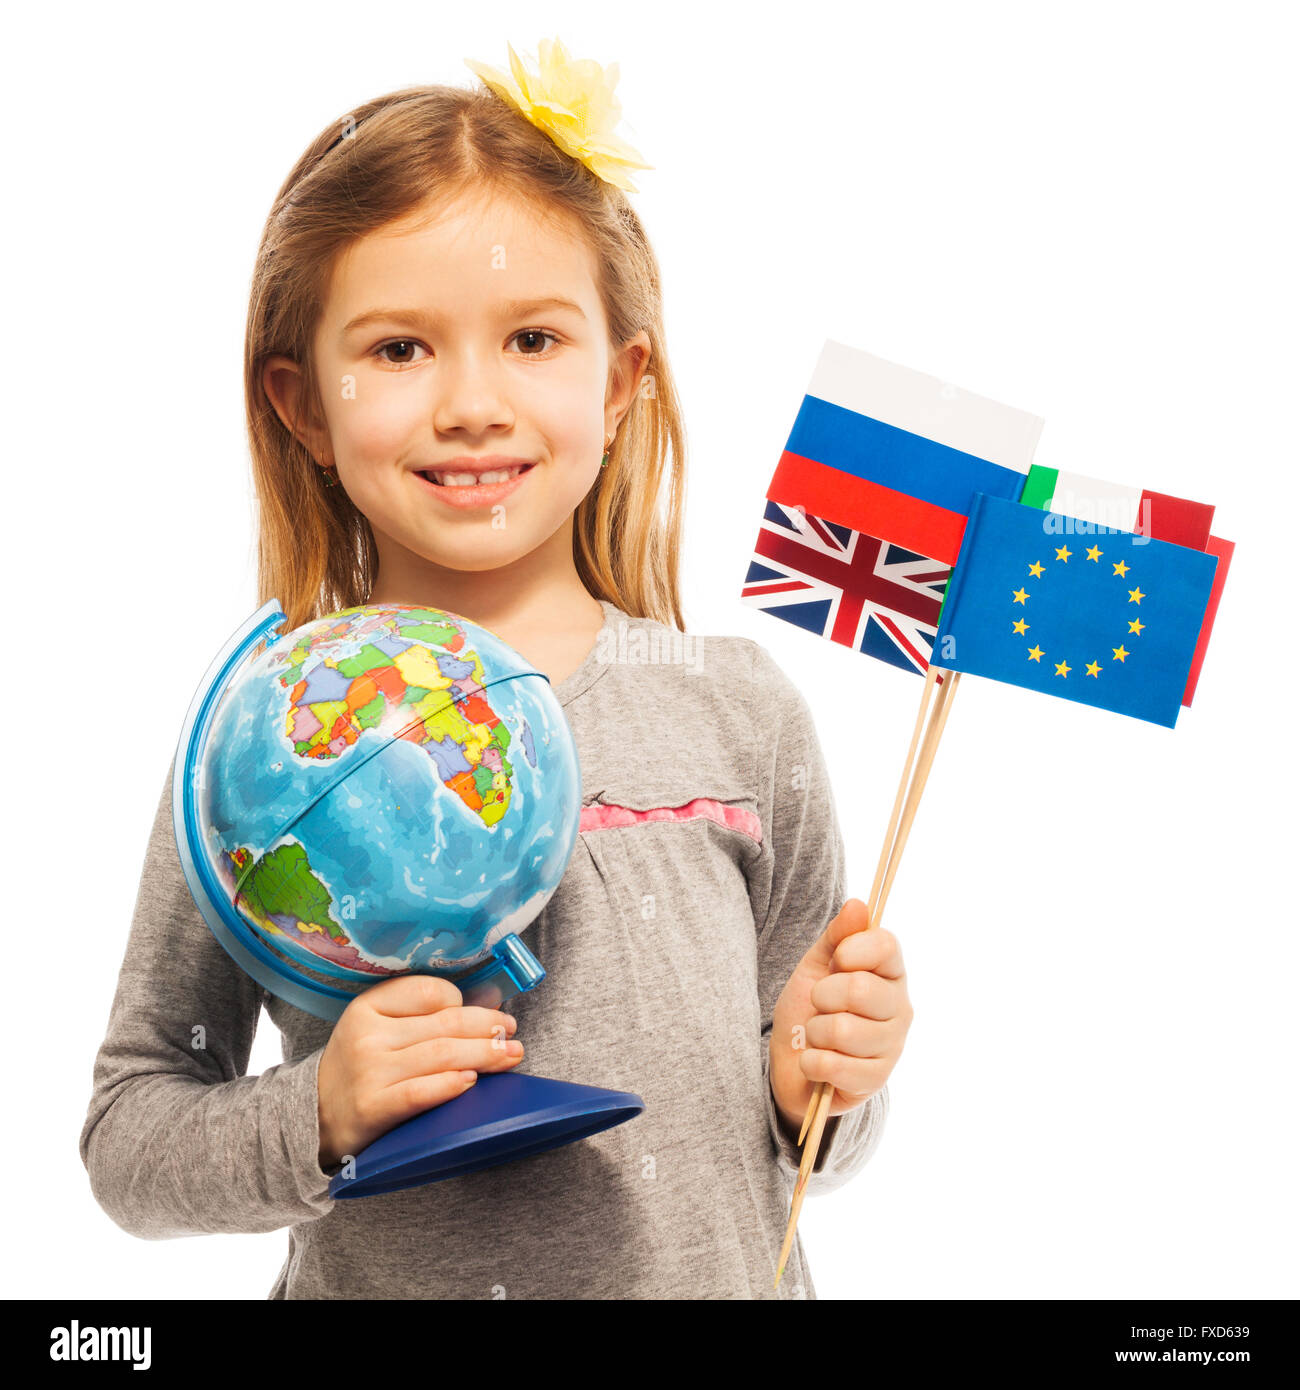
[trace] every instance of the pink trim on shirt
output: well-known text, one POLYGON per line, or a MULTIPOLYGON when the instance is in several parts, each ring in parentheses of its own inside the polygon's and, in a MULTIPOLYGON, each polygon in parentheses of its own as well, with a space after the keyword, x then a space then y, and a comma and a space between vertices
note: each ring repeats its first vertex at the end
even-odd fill
POLYGON ((686 821, 703 818, 750 836, 757 843, 762 844, 762 825, 758 814, 741 807, 725 804, 710 798, 697 798, 679 807, 659 807, 641 811, 622 806, 603 803, 595 803, 582 807, 580 817, 580 831, 630 826, 635 824, 661 821, 686 821))

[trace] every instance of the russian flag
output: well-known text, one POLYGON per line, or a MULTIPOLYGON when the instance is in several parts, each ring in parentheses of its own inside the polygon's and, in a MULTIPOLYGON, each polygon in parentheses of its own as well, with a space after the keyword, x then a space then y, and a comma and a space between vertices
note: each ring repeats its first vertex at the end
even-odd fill
POLYGON ((1016 502, 1020 498, 1043 424, 1042 418, 974 394, 930 376, 832 340, 827 340, 766 495, 769 500, 804 510, 949 565, 955 563, 975 494, 981 493, 1016 502))

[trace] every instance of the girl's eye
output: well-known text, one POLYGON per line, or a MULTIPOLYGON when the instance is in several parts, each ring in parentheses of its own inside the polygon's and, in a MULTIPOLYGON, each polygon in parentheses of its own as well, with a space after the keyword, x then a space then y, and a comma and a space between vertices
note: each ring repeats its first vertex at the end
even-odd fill
MULTIPOLYGON (((537 340, 542 339, 549 339, 553 342, 558 343, 558 336, 543 330, 522 330, 513 337, 512 341, 527 339, 537 340)), ((527 351, 518 355, 524 355, 541 356, 543 352, 535 351, 527 351)))
POLYGON ((384 360, 391 365, 398 366, 411 365, 416 359, 408 355, 395 359, 387 355, 391 349, 405 349, 408 354, 413 350, 422 346, 412 340, 392 340, 381 345, 375 352, 379 355, 384 355, 384 360))

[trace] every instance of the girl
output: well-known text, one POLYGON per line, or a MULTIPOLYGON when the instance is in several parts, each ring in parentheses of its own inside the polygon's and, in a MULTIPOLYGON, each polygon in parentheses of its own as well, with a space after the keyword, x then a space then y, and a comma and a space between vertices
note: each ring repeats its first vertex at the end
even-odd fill
MULTIPOLYGON (((677 578, 685 440, 664 341, 659 272, 610 140, 580 146, 530 87, 418 87, 379 98, 313 142, 281 189, 266 225, 254 273, 246 341, 247 414, 260 515, 260 601, 278 597, 290 628, 352 604, 401 602, 437 605, 493 629, 547 675, 577 740, 583 775, 582 829, 564 879, 527 936, 549 977, 501 1010, 463 1006, 453 983, 431 977, 393 978, 358 995, 334 1028, 265 992, 223 952, 194 905, 177 859, 167 775, 146 856, 131 933, 80 1143, 96 1199, 122 1228, 146 1238, 290 1228, 289 1251, 271 1298, 815 1298, 798 1241, 778 1290, 771 1288, 799 1158, 797 1133, 815 1081, 837 1087, 811 1191, 830 1191, 866 1164, 888 1113, 886 1083, 912 1017, 898 943, 845 898, 844 852, 827 772, 805 700, 760 644, 738 637, 683 638, 677 578), (559 1149, 414 1189, 339 1203, 326 1190, 342 1161, 403 1120, 464 1093, 482 1071, 512 1068, 641 1094, 647 1108, 633 1120, 559 1149), (285 1061, 256 1077, 244 1074, 262 1007, 281 1029, 285 1061)), ((619 110, 597 69, 542 45, 546 70, 584 110, 619 110)))

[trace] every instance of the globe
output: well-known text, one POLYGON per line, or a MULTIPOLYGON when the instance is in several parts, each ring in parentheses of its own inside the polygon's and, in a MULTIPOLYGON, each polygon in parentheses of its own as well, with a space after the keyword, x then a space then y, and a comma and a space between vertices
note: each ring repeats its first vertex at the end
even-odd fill
POLYGON ((576 843, 580 811, 580 768, 571 730, 546 678, 492 631, 445 610, 415 605, 364 605, 333 613, 276 637, 284 613, 273 599, 230 640, 196 694, 178 750, 173 803, 178 847, 194 898, 223 946, 267 989, 323 1018, 336 1018, 362 987, 409 972, 498 981, 493 1002, 537 982, 545 973, 517 939, 555 893, 576 843))

